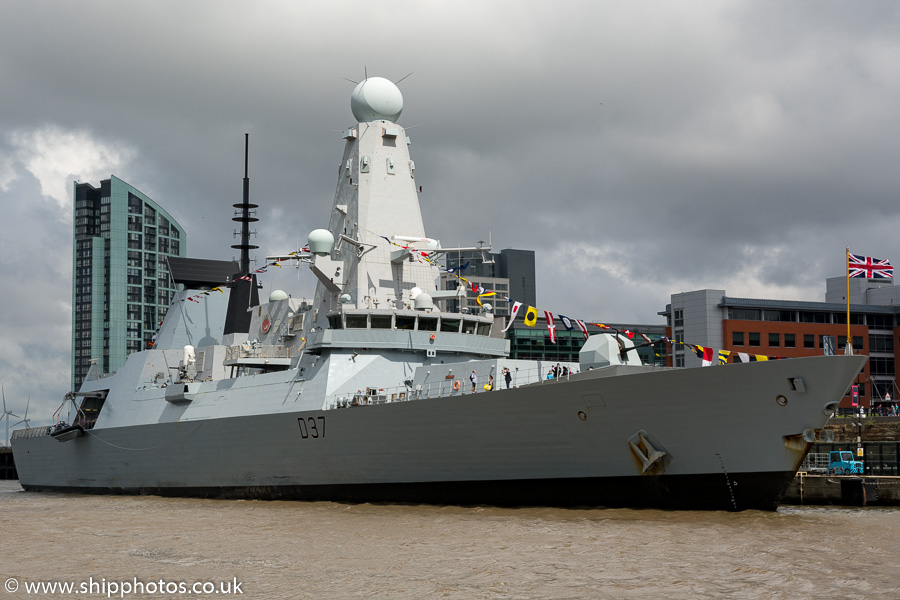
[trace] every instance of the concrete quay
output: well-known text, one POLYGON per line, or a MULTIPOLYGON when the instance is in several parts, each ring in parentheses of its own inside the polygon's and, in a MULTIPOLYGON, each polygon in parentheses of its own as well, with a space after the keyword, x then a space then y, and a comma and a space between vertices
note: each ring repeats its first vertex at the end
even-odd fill
POLYGON ((792 482, 781 504, 804 505, 865 506, 900 506, 900 476, 843 476, 799 473, 792 482))

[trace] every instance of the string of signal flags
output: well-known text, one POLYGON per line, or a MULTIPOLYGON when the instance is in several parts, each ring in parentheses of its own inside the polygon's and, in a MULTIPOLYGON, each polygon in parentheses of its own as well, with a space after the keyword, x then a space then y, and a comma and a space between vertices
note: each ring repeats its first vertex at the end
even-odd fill
MULTIPOLYGON (((725 365, 732 355, 740 362, 753 362, 784 359, 779 357, 721 350, 717 352, 712 348, 675 340, 665 337, 654 340, 643 333, 626 329, 621 331, 604 323, 588 322, 543 310, 544 319, 547 325, 550 342, 556 344, 556 321, 557 317, 567 331, 579 330, 587 340, 590 336, 587 325, 591 325, 618 335, 623 335, 632 341, 639 336, 644 342, 634 347, 640 348, 664 342, 673 346, 682 345, 693 351, 701 359, 703 367, 715 364, 725 365)), ((499 292, 487 289, 458 274, 469 267, 469 262, 457 267, 445 268, 434 259, 430 251, 417 249, 413 246, 400 244, 383 235, 375 234, 393 246, 409 251, 420 262, 427 263, 439 268, 441 272, 449 274, 466 284, 466 289, 475 295, 477 304, 483 307, 482 298, 495 298, 511 303, 510 317, 503 331, 508 331, 524 306, 523 323, 529 327, 536 327, 539 313, 537 308, 512 299, 499 292)), ((182 299, 196 303, 215 292, 224 293, 223 288, 230 288, 237 285, 239 281, 252 281, 252 276, 266 272, 272 266, 282 268, 280 263, 298 258, 304 253, 310 253, 307 246, 287 254, 288 258, 273 261, 233 279, 227 283, 182 299)), ((154 341, 159 333, 159 326, 153 336, 154 341)), ((152 340, 148 346, 154 345, 152 340)))

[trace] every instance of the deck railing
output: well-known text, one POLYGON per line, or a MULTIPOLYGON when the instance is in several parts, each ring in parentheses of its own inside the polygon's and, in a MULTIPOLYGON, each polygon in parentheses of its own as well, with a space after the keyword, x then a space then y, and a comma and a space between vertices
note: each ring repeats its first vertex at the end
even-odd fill
MULTIPOLYGON (((341 393, 328 396, 323 404, 325 409, 343 408, 354 406, 409 401, 423 399, 464 396, 472 394, 472 384, 468 373, 458 378, 454 376, 409 386, 405 385, 389 387, 370 387, 358 390, 354 393, 341 393)), ((551 385, 570 378, 575 373, 549 378, 548 373, 533 369, 510 369, 511 377, 509 389, 533 385, 551 385)), ((507 391, 507 386, 503 372, 494 376, 493 386, 489 375, 477 375, 474 392, 478 394, 507 391)))

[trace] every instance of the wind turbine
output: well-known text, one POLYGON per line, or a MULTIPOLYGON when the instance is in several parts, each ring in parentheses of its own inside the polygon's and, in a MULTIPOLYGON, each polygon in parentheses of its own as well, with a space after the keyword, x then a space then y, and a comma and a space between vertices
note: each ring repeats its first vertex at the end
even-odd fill
POLYGON ((30 403, 30 395, 26 404, 26 410, 23 417, 18 422, 13 424, 13 428, 20 424, 24 423, 26 427, 30 429, 30 421, 27 416, 30 403))
POLYGON ((4 443, 5 446, 9 447, 9 420, 11 416, 18 418, 20 417, 7 409, 5 401, 5 391, 1 385, 0 388, 0 394, 2 394, 3 413, 0 419, 5 419, 6 423, 4 443))

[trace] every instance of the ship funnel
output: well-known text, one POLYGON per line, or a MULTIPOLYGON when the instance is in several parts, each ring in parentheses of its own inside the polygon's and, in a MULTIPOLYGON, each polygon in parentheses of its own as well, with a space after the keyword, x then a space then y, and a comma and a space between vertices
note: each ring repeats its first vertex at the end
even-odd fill
POLYGON ((325 229, 316 229, 311 232, 308 237, 308 248, 313 255, 326 256, 330 255, 334 245, 334 237, 332 233, 325 229))

